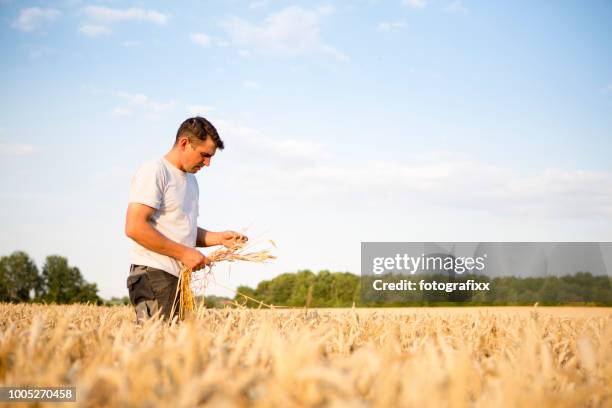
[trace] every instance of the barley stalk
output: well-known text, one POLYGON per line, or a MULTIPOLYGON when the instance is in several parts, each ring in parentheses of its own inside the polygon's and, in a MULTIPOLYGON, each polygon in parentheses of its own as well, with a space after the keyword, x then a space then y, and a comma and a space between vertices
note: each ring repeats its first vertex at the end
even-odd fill
MULTIPOLYGON (((212 275, 212 269, 214 265, 220 262, 232 262, 241 261, 262 263, 272 259, 276 259, 276 257, 270 253, 270 248, 252 252, 246 252, 251 245, 240 244, 229 248, 221 248, 210 253, 207 257, 210 261, 210 263, 205 271, 205 275, 212 275)), ((184 266, 180 273, 179 282, 179 319, 184 320, 187 315, 195 310, 195 300, 191 287, 193 270, 184 266)), ((274 241, 270 240, 268 242, 276 248, 274 241)), ((256 301, 263 304, 261 301, 256 301)))

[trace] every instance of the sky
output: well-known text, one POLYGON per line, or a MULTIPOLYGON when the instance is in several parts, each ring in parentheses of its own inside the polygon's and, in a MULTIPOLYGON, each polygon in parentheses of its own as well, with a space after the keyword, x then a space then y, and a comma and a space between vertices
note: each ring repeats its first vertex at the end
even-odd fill
POLYGON ((226 146, 197 177, 200 188, 200 226, 209 230, 241 230, 265 248, 267 239, 275 240, 277 260, 268 264, 218 264, 206 294, 233 295, 229 289, 303 269, 359 272, 361 241, 476 242, 499 241, 612 241, 612 4, 608 1, 516 1, 428 0, 287 2, 281 0, 172 2, 77 1, 0 1, 0 184, 0 256, 23 249, 42 267, 47 255, 63 255, 100 289, 101 297, 125 296, 131 243, 123 231, 131 176, 143 162, 159 158, 171 148, 179 124, 188 117, 202 114, 216 126, 226 146))

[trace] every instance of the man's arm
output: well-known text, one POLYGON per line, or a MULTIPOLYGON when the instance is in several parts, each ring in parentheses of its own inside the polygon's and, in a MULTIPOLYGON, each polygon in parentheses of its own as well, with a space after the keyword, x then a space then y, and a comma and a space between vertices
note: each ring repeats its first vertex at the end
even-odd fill
POLYGON ((235 246, 246 242, 249 239, 243 235, 233 231, 214 232, 198 227, 196 245, 196 247, 206 247, 218 245, 223 245, 226 247, 231 248, 235 246))
POLYGON ((126 217, 125 232, 127 236, 146 248, 157 253, 168 256, 178 260, 191 269, 196 270, 200 269, 209 263, 208 259, 201 253, 195 249, 176 242, 168 238, 154 228, 149 222, 150 218, 156 210, 146 205, 138 203, 129 203, 126 217))

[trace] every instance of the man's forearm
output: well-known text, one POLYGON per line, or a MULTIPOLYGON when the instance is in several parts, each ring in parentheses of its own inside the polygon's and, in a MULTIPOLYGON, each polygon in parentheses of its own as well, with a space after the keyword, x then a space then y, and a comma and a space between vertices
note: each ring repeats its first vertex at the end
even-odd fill
POLYGON ((206 247, 213 246, 221 244, 222 233, 218 232, 208 231, 202 228, 198 227, 197 238, 196 243, 196 247, 206 247))
POLYGON ((154 228, 148 223, 139 224, 129 236, 131 238, 139 244, 148 249, 157 253, 171 257, 175 259, 179 260, 187 247, 168 238, 154 228))

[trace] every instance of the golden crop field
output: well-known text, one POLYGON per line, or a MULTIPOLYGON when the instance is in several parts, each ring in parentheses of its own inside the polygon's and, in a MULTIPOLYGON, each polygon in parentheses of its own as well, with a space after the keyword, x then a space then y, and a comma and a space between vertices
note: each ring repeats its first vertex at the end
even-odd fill
POLYGON ((198 315, 172 327, 152 320, 142 327, 133 325, 133 310, 129 307, 14 305, 0 304, 0 385, 5 386, 76 386, 77 403, 54 403, 58 406, 190 407, 195 406, 311 406, 394 407, 398 406, 433 407, 515 407, 519 406, 612 407, 612 308, 459 308, 300 310, 250 310, 246 309, 200 310, 198 315))

